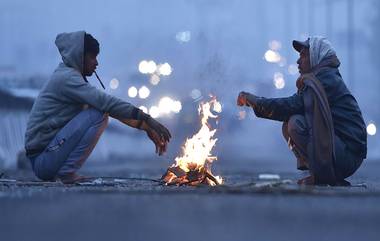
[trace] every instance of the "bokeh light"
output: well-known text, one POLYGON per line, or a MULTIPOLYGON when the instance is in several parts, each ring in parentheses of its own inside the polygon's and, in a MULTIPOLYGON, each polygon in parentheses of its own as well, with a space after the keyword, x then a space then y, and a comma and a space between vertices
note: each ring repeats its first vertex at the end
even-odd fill
POLYGON ((159 107, 160 113, 162 113, 167 114, 171 112, 173 108, 173 102, 174 102, 170 97, 166 97, 166 96, 162 98, 161 98, 159 102, 158 109, 159 107))
POLYGON ((283 89, 285 86, 285 82, 283 74, 279 72, 275 72, 277 73, 274 73, 274 77, 273 80, 274 86, 278 89, 283 89))
POLYGON ((298 66, 295 64, 290 64, 288 67, 288 71, 290 75, 294 75, 298 74, 298 66))
POLYGON ((169 76, 172 72, 172 68, 171 67, 168 63, 165 63, 158 66, 158 73, 165 76, 169 76))
POLYGON ((157 85, 160 81, 160 79, 159 75, 156 74, 152 74, 154 75, 151 75, 150 79, 150 83, 153 85, 157 85))
POLYGON ((111 80, 109 84, 110 88, 113 89, 117 89, 119 86, 119 80, 115 78, 111 79, 111 80))
POLYGON ((268 45, 271 50, 276 51, 281 49, 282 45, 280 41, 276 40, 273 40, 269 42, 268 45))
POLYGON ((264 55, 265 60, 268 62, 273 63, 277 63, 281 61, 281 57, 279 53, 275 51, 271 50, 267 50, 264 55))
POLYGON ((150 93, 149 87, 148 89, 146 86, 143 86, 139 89, 138 94, 141 99, 147 99, 145 98, 149 97, 150 93))
POLYGON ((182 43, 187 42, 189 42, 191 39, 191 32, 189 31, 180 31, 182 32, 178 32, 175 37, 177 41, 182 43))
POLYGON ((182 103, 179 101, 173 100, 172 98, 165 96, 161 98, 159 102, 158 107, 160 115, 163 114, 168 114, 171 112, 178 113, 181 111, 182 107, 182 103))
POLYGON ((157 66, 155 62, 151 60, 150 61, 144 60, 142 60, 139 64, 138 68, 141 73, 144 74, 152 74, 157 70, 157 66))
POLYGON ((200 98, 202 95, 200 90, 198 89, 193 89, 190 93, 191 98, 195 100, 200 98))
POLYGON ((367 129, 367 134, 372 136, 375 135, 376 135, 377 129, 375 124, 373 123, 369 123, 367 126, 366 131, 367 129))
POLYGON ((139 106, 139 109, 143 111, 143 112, 148 114, 148 110, 147 107, 143 106, 139 106))
POLYGON ((175 113, 179 113, 181 111, 182 107, 182 103, 179 101, 174 101, 172 105, 172 111, 175 113))
POLYGON ((134 86, 133 86, 129 88, 128 91, 128 96, 132 98, 135 98, 137 96, 138 92, 137 88, 134 86))
POLYGON ((160 111, 158 107, 157 106, 153 106, 151 107, 150 107, 149 111, 149 115, 151 115, 151 117, 155 118, 159 117, 160 111))
POLYGON ((139 71, 143 74, 147 74, 148 72, 147 73, 148 66, 148 62, 145 60, 144 60, 140 62, 138 67, 139 71))
POLYGON ((287 62, 287 59, 285 57, 281 56, 280 58, 281 58, 279 62, 278 63, 279 66, 282 67, 286 66, 287 62))
POLYGON ((157 69, 157 66, 155 62, 153 61, 148 61, 148 72, 149 74, 153 74, 157 69))

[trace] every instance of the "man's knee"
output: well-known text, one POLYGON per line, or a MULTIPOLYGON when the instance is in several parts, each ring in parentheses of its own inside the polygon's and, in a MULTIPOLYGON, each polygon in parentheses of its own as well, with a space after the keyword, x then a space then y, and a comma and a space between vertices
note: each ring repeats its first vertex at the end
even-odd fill
POLYGON ((43 181, 53 181, 55 176, 55 174, 42 171, 34 171, 35 176, 42 180, 43 181))
POLYGON ((48 165, 52 163, 47 163, 42 160, 40 160, 36 159, 33 169, 34 174, 40 179, 44 181, 53 181, 56 175, 57 171, 58 170, 56 170, 52 167, 54 166, 48 165))
POLYGON ((294 115, 289 118, 288 122, 286 122, 286 127, 284 122, 283 128, 286 128, 285 130, 283 129, 283 133, 284 131, 293 139, 300 135, 304 136, 307 135, 307 130, 306 121, 303 115, 294 115))

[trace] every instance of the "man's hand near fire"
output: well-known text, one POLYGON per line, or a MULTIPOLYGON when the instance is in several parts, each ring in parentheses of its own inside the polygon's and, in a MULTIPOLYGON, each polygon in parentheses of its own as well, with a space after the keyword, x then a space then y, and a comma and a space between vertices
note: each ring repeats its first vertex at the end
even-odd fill
POLYGON ((148 120, 143 121, 141 128, 147 132, 148 137, 152 140, 155 145, 157 154, 162 155, 167 149, 167 145, 170 141, 171 135, 168 129, 153 118, 149 116, 148 120))
POLYGON ((166 152, 168 143, 169 143, 171 136, 171 135, 168 129, 153 118, 151 116, 147 115, 146 115, 143 120, 123 120, 122 122, 134 128, 140 129, 146 131, 146 132, 148 136, 152 141, 155 145, 156 150, 155 152, 159 155, 161 155, 166 152))
POLYGON ((241 91, 238 96, 237 101, 237 105, 240 106, 249 106, 255 109, 257 98, 258 97, 252 94, 247 92, 241 91))

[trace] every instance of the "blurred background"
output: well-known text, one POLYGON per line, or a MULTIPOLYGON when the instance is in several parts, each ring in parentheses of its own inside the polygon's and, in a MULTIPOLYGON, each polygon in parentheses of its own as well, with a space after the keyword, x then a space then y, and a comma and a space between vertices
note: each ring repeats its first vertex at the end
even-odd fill
MULTIPOLYGON (((295 169, 295 160, 280 132, 282 123, 256 118, 250 109, 236 107, 236 96, 243 90, 267 97, 286 97, 296 92, 295 82, 298 76, 296 61, 298 57, 291 44, 292 39, 304 40, 311 35, 325 35, 333 44, 342 63, 340 70, 344 80, 358 101, 367 125, 368 139, 368 162, 377 162, 380 156, 380 136, 376 132, 376 126, 380 121, 379 95, 380 85, 380 49, 378 40, 380 36, 380 2, 373 0, 211 0, 127 0, 82 0, 50 1, 0 0, 0 169, 13 169, 21 165, 17 160, 21 159, 27 118, 33 102, 39 91, 61 60, 54 42, 57 33, 84 30, 99 40, 100 46, 98 73, 106 85, 106 92, 142 108, 167 126, 173 134, 173 140, 165 157, 155 157, 153 145, 143 133, 125 126, 116 120, 112 120, 86 165, 86 168, 126 166, 130 168, 150 167, 155 168, 164 168, 173 163, 175 157, 181 153, 181 144, 199 130, 198 103, 209 100, 210 93, 221 101, 223 110, 219 117, 218 124, 212 123, 217 129, 217 143, 213 153, 219 157, 215 168, 241 168, 252 170, 261 163, 270 163, 295 169)), ((98 81, 92 76, 90 82, 101 89, 98 81)))

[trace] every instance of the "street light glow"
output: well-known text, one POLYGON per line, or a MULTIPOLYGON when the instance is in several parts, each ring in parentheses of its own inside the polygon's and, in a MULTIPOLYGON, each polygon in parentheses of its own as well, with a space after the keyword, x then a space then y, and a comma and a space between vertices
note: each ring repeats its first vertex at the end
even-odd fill
POLYGON ((294 75, 296 75, 298 72, 298 66, 295 64, 291 64, 288 66, 288 70, 289 74, 294 75))
POLYGON ((158 107, 156 106, 152 106, 149 110, 149 115, 150 113, 151 117, 155 118, 159 117, 160 111, 158 107))
POLYGON ((182 105, 180 101, 174 101, 172 105, 172 111, 175 113, 179 113, 181 111, 182 107, 182 105))
POLYGON ((275 51, 271 50, 267 50, 264 55, 265 60, 268 62, 273 63, 277 63, 281 61, 281 57, 279 53, 275 51))
POLYGON ((133 86, 129 88, 128 91, 128 96, 131 98, 135 98, 137 96, 138 92, 137 88, 134 86, 133 86))
POLYGON ((138 93, 140 98, 143 99, 147 99, 145 98, 149 97, 150 93, 150 91, 146 86, 142 86, 139 90, 138 93))
POLYGON ((376 125, 373 123, 369 123, 371 124, 368 124, 366 129, 368 134, 369 135, 374 136, 376 134, 377 130, 376 125))
POLYGON ((151 75, 150 79, 150 83, 153 85, 157 85, 160 81, 160 79, 159 75, 156 74, 152 74, 154 75, 151 75))
POLYGON ((191 98, 195 100, 201 97, 202 95, 200 90, 198 89, 193 89, 190 93, 191 98))
POLYGON ((142 60, 139 64, 138 68, 141 73, 144 74, 152 74, 157 70, 157 66, 155 62, 151 60, 150 61, 144 60, 142 60))
POLYGON ((189 42, 191 39, 191 32, 189 31, 181 31, 183 32, 179 32, 175 35, 177 36, 175 37, 177 41, 182 43, 187 42, 189 42))
POLYGON ((143 111, 143 112, 148 114, 148 110, 147 107, 143 106, 139 106, 139 109, 143 111))
POLYGON ((119 80, 115 78, 111 79, 111 80, 109 84, 110 88, 113 89, 117 89, 119 86, 119 80))
POLYGON ((281 42, 277 40, 273 40, 268 43, 270 49, 274 51, 280 50, 282 46, 281 42))
POLYGON ((172 69, 170 65, 168 63, 164 63, 164 64, 158 66, 158 70, 159 74, 166 76, 168 76, 172 73, 172 69))
POLYGON ((167 114, 171 112, 173 108, 172 109, 173 104, 173 100, 169 97, 164 97, 160 99, 158 107, 160 111, 160 113, 167 114))
POLYGON ((285 82, 283 74, 279 72, 276 72, 274 75, 273 82, 276 88, 279 89, 283 89, 285 86, 285 82))

